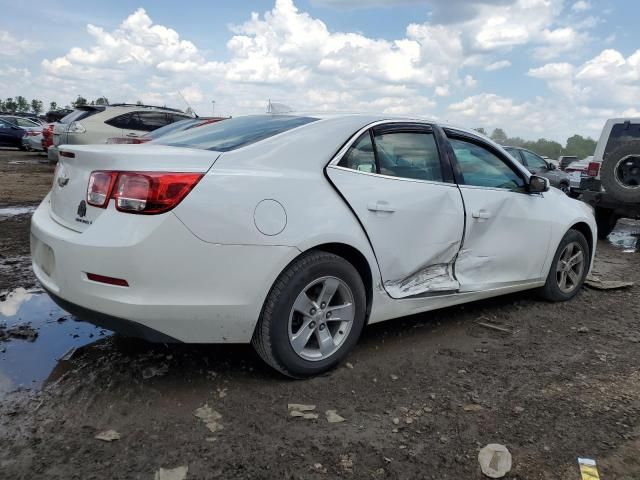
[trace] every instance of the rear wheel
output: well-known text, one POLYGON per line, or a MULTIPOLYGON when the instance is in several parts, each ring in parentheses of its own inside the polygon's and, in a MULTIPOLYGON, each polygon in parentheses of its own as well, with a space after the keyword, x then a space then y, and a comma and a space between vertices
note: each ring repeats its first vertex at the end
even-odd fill
POLYGON ((313 251, 300 256, 278 277, 265 302, 261 316, 252 340, 253 346, 266 363, 287 376, 302 378, 319 374, 337 365, 357 342, 365 322, 366 298, 364 285, 358 271, 343 258, 327 252, 313 251))
POLYGON ((540 291, 541 296, 548 301, 557 302, 570 300, 577 294, 584 281, 589 270, 590 256, 588 242, 582 233, 576 230, 569 230, 565 235, 560 243, 555 255, 545 284, 540 291))
POLYGON ((628 202, 636 202, 640 201, 640 141, 627 142, 611 152, 601 166, 601 182, 606 191, 614 197, 621 201, 628 202))

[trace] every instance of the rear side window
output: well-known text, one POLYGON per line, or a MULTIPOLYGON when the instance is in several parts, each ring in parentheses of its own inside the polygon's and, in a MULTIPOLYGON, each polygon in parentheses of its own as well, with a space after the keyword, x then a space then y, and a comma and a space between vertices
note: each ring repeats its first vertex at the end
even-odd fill
POLYGON ((317 118, 282 115, 259 115, 257 116, 246 116, 234 118, 173 134, 153 141, 153 143, 179 147, 195 148, 223 152, 231 151, 260 141, 292 129, 318 120, 317 118))
POLYGON ((510 155, 520 163, 523 163, 522 156, 521 158, 520 152, 518 149, 511 147, 503 147, 510 155))
POLYGON ((139 129, 137 128, 133 128, 138 126, 137 117, 133 118, 131 113, 120 115, 104 122, 113 127, 123 129, 139 129))
POLYGON ((640 124, 636 123, 627 122, 619 124, 615 124, 612 128, 603 156, 605 160, 609 154, 625 143, 634 140, 640 140, 640 124))
POLYGON ((443 181, 440 160, 433 132, 391 132, 375 135, 375 146, 378 158, 380 174, 391 176, 431 181, 443 181))
POLYGON ((155 111, 142 111, 136 112, 138 119, 139 129, 145 131, 152 131, 167 125, 172 121, 165 112, 155 111))
POLYGON ((375 157, 371 137, 369 131, 366 131, 354 142, 345 155, 338 164, 338 166, 368 173, 376 173, 375 157))

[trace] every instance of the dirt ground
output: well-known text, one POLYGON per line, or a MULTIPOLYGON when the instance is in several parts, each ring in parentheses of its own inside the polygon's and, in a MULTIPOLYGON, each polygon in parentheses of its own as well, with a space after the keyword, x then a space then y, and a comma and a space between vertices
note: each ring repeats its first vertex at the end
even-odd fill
MULTIPOLYGON (((608 292, 584 288, 572 302, 552 305, 538 300, 533 293, 522 293, 397 320, 367 328, 347 364, 327 374, 304 382, 285 379, 265 366, 249 346, 222 346, 156 345, 105 335, 58 362, 41 389, 21 389, 0 397, 0 479, 152 479, 157 469, 188 466, 188 479, 230 478, 281 479, 482 479, 477 457, 479 449, 489 443, 505 444, 514 457, 509 479, 580 479, 577 457, 595 458, 602 479, 640 479, 640 300, 637 286, 608 292), (286 410, 289 403, 316 404, 317 419, 291 418, 286 410), (194 411, 206 404, 222 416, 214 422, 223 429, 212 433, 194 411), (110 443, 93 438, 104 430, 117 430, 121 438, 110 443), (328 423, 325 411, 335 409, 345 422, 328 423), (484 327, 477 322, 498 324, 505 332, 484 327)), ((53 168, 39 163, 35 156, 0 150, 0 206, 33 204, 46 193, 53 168)), ((28 257, 28 214, 0 219, 0 292, 36 286, 32 274, 23 268, 23 257, 28 257)), ((599 243, 594 274, 603 278, 640 282, 640 255, 603 241, 599 243)), ((640 231, 638 224, 627 222, 620 224, 616 238, 640 231)), ((47 349, 43 335, 31 343, 33 355, 47 349)), ((8 353, 23 340, 14 339, 4 344, 8 353)))

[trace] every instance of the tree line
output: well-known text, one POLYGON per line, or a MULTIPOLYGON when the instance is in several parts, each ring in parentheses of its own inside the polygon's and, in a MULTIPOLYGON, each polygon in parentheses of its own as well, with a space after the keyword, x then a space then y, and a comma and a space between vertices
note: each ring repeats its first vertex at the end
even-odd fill
MULTIPOLYGON (((38 115, 44 112, 44 103, 38 99, 29 100, 23 96, 17 96, 15 97, 9 97, 4 100, 0 99, 0 112, 17 113, 31 113, 38 115)), ((70 109, 80 106, 91 105, 109 105, 109 100, 105 97, 100 97, 94 100, 89 101, 79 94, 76 99, 63 107, 59 107, 56 101, 50 102, 48 111, 55 111, 61 108, 70 109)))
POLYGON ((501 145, 519 147, 533 151, 539 155, 548 157, 552 159, 556 159, 564 155, 575 156, 579 159, 583 159, 594 154, 595 148, 597 143, 594 139, 576 134, 568 138, 564 146, 558 142, 541 138, 534 141, 525 140, 519 137, 508 137, 503 129, 497 127, 489 136, 483 127, 474 129, 484 135, 488 136, 501 145))

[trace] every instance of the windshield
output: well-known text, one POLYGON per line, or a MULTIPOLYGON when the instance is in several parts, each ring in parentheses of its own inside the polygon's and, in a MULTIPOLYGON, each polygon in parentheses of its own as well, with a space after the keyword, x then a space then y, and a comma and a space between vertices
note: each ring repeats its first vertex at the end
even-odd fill
POLYGON ((171 146, 196 148, 224 152, 230 151, 265 139, 292 129, 318 120, 317 118, 282 115, 257 115, 232 118, 212 124, 172 134, 153 141, 153 143, 171 146))

